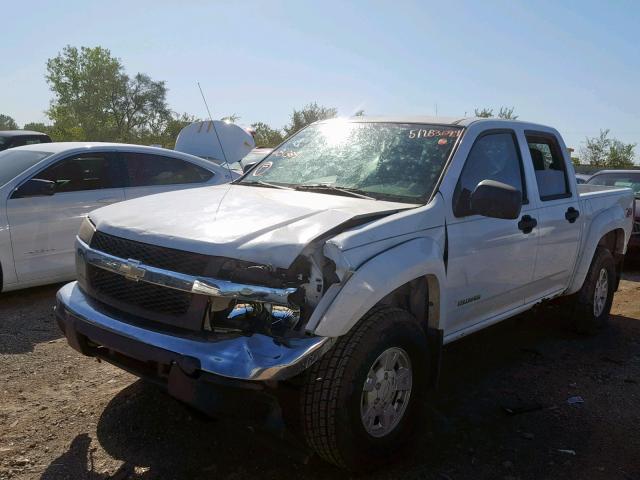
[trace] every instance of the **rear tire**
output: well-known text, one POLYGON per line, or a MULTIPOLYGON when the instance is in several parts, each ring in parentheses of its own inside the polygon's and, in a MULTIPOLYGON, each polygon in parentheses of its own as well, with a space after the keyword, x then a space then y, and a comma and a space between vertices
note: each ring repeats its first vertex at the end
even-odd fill
POLYGON ((576 331, 585 334, 593 334, 607 325, 612 304, 616 283, 616 271, 614 258, 609 250, 603 247, 597 247, 595 254, 581 290, 573 296, 573 325, 576 331))
POLYGON ((309 369, 301 396, 301 415, 302 431, 309 446, 323 459, 338 466, 355 471, 369 470, 395 454, 410 437, 424 396, 428 370, 427 339, 424 331, 412 315, 398 308, 384 307, 370 312, 347 334, 341 337, 327 354, 309 369))

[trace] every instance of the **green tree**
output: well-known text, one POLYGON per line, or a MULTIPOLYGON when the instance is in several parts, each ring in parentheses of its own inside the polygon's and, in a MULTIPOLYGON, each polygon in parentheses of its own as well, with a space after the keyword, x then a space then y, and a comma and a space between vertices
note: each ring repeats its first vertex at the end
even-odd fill
POLYGON ((49 126, 41 122, 31 122, 24 124, 23 129, 24 130, 28 130, 35 131, 43 133, 47 133, 51 126, 49 126))
POLYGON ((274 147, 281 143, 284 139, 282 132, 271 127, 267 124, 263 122, 257 122, 250 125, 254 132, 254 137, 256 146, 261 147, 274 147))
POLYGON ((163 81, 153 81, 148 75, 139 73, 132 77, 127 76, 120 60, 112 56, 109 50, 101 47, 88 48, 67 46, 55 57, 48 60, 46 78, 54 96, 47 114, 54 123, 52 133, 61 140, 91 140, 136 142, 151 136, 157 135, 164 130, 171 117, 166 101, 166 87, 163 81))
POLYGON ((484 118, 490 118, 494 116, 493 113, 493 109, 491 109, 484 107, 486 108, 478 109, 479 108, 474 109, 474 111, 475 117, 484 118))
POLYGON ((581 150, 581 156, 588 165, 604 168, 628 168, 634 166, 634 150, 637 144, 627 144, 617 139, 608 137, 610 130, 606 129, 601 131, 597 137, 586 137, 586 144, 581 150))
MULTIPOLYGON (((514 114, 514 107, 502 107, 501 106, 496 118, 505 119, 516 120, 519 116, 514 114)), ((496 116, 493 109, 485 107, 481 109, 476 108, 474 111, 475 116, 481 118, 491 118, 496 116)))
POLYGON ((143 139, 147 136, 156 134, 166 129, 168 123, 171 119, 171 112, 168 107, 166 100, 167 89, 164 81, 153 81, 148 75, 139 73, 132 78, 125 74, 121 74, 119 80, 116 85, 120 87, 112 96, 110 103, 110 115, 115 125, 115 138, 120 141, 133 142, 143 139))
POLYGON ((222 121, 229 123, 235 123, 242 118, 238 115, 234 113, 232 114, 221 118, 221 122, 222 121))
POLYGON ((314 122, 319 120, 323 120, 336 117, 337 115, 337 109, 330 107, 319 106, 316 102, 305 105, 301 110, 293 110, 289 125, 285 126, 284 130, 287 137, 292 135, 301 129, 314 122))
POLYGON ((499 113, 498 114, 498 118, 512 120, 516 120, 519 116, 514 114, 514 107, 500 107, 499 113))
POLYGON ((10 116, 5 114, 0 114, 0 130, 13 130, 18 129, 18 126, 14 119, 10 116))

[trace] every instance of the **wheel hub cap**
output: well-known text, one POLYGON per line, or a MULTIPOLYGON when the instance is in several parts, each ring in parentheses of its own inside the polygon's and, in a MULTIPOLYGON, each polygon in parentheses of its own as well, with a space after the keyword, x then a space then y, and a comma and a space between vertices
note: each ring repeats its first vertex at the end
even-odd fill
POLYGON ((412 387, 412 371, 411 364, 408 354, 401 348, 392 347, 384 351, 371 366, 364 384, 361 397, 361 419, 366 431, 374 437, 382 437, 390 433, 398 424, 402 418, 408 405, 412 387))
POLYGON ((595 317, 599 317, 604 311, 608 296, 608 275, 607 270, 603 268, 600 272, 598 278, 595 289, 594 296, 593 308, 595 317))

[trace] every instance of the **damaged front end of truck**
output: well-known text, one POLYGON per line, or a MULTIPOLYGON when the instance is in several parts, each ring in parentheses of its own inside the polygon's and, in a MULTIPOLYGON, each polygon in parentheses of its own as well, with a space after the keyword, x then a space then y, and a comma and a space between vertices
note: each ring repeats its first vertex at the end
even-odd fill
POLYGON ((162 384, 174 395, 210 413, 218 413, 220 408, 195 400, 193 383, 203 378, 257 388, 299 375, 321 357, 333 344, 334 338, 314 335, 308 323, 329 287, 338 288, 348 274, 323 252, 327 238, 356 225, 368 222, 392 212, 358 216, 339 225, 308 242, 287 268, 267 264, 170 248, 120 237, 98 230, 89 218, 84 221, 76 241, 77 282, 65 286, 58 292, 57 313, 58 322, 72 347, 86 355, 102 358, 137 375, 162 384))

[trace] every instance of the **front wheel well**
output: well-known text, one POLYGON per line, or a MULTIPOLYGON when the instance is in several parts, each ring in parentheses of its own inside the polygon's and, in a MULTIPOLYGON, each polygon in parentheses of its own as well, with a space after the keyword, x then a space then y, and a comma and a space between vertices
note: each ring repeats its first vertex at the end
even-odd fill
POLYGON ((422 324, 427 328, 440 329, 440 288, 439 283, 436 277, 432 275, 425 275, 410 281, 398 287, 381 299, 374 307, 385 306, 396 307, 401 308, 409 312, 422 324))
POLYGON ((424 330, 426 334, 427 343, 426 348, 430 359, 427 383, 428 387, 437 387, 440 376, 440 369, 442 362, 442 354, 444 333, 440 325, 440 285, 435 275, 424 275, 402 285, 381 299, 373 308, 388 307, 400 308, 410 313, 424 330))

